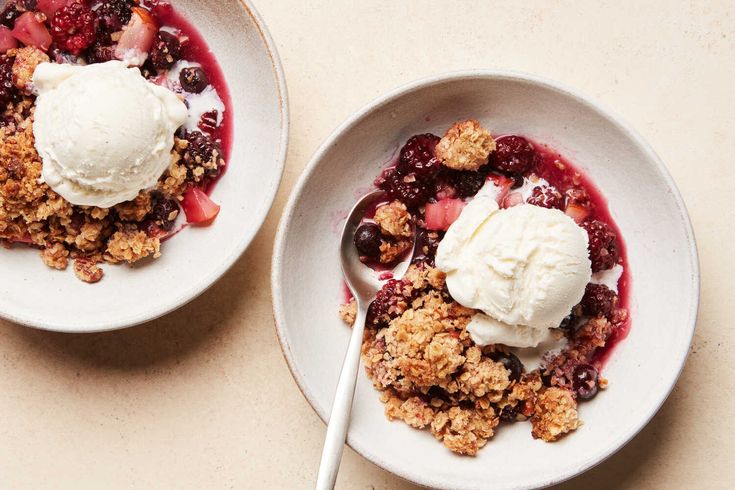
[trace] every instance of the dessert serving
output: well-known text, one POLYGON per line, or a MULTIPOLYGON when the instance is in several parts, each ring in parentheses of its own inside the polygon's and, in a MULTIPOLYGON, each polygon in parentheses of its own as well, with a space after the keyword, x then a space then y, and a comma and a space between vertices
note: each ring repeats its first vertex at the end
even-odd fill
POLYGON ((91 284, 103 278, 102 263, 132 263, 161 255, 161 242, 176 233, 184 223, 204 225, 211 223, 221 209, 207 195, 225 169, 230 143, 229 95, 222 72, 202 37, 169 3, 152 0, 14 0, 6 3, 0 15, 0 242, 6 246, 20 245, 38 248, 45 263, 54 269, 66 269, 71 262, 78 278, 91 284))
MULTIPOLYGON (((395 160, 374 182, 385 197, 372 205, 355 233, 354 243, 363 262, 377 271, 385 282, 368 311, 362 357, 368 376, 380 393, 388 419, 398 419, 417 429, 427 429, 451 451, 474 456, 503 424, 529 420, 533 438, 553 442, 581 426, 578 404, 593 398, 608 384, 600 373, 613 346, 626 336, 630 325, 627 308, 628 271, 623 241, 600 193, 589 180, 553 149, 516 134, 495 137, 476 120, 455 122, 442 137, 424 133, 408 139, 395 160), (404 277, 392 278, 390 270, 403 259, 412 261, 404 277)), ((347 324, 355 321, 355 300, 349 300, 339 310, 347 324)))

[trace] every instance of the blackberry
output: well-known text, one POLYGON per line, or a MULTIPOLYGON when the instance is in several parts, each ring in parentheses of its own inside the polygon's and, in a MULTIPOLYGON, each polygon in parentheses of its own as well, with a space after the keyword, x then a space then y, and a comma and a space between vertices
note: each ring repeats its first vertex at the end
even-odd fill
POLYGON ((433 197, 434 191, 434 187, 432 183, 421 178, 414 174, 404 175, 395 169, 391 169, 379 182, 379 187, 387 192, 391 199, 395 199, 400 201, 408 207, 414 209, 427 202, 429 198, 433 197))
POLYGON ((109 35, 115 32, 121 31, 124 26, 128 24, 132 16, 132 7, 136 4, 131 0, 106 0, 99 5, 96 11, 97 15, 97 28, 98 32, 109 35))
MULTIPOLYGON (((184 132, 179 136, 189 142, 182 156, 182 160, 185 165, 190 171, 190 177, 194 178, 193 170, 198 167, 203 167, 205 170, 204 177, 212 179, 216 178, 219 174, 224 164, 222 157, 222 150, 220 144, 209 136, 199 131, 194 131, 190 132, 184 132)), ((201 180, 200 177, 197 181, 201 180)))
POLYGON ((406 305, 410 301, 411 297, 405 295, 403 291, 405 284, 401 281, 394 279, 390 279, 378 292, 374 301, 370 304, 367 314, 367 326, 382 328, 388 325, 391 320, 398 317, 405 311, 406 305))
POLYGON ((175 35, 165 31, 159 31, 157 35, 150 53, 150 61, 155 68, 162 70, 170 69, 181 57, 181 43, 175 35))
POLYGON ((407 175, 414 173, 417 175, 428 177, 435 175, 441 168, 441 164, 435 157, 435 148, 440 139, 438 136, 431 134, 422 134, 411 137, 401 150, 397 168, 400 173, 407 175))
POLYGON ((584 221, 581 225, 587 232, 589 237, 589 249, 590 259, 592 263, 592 271, 596 272, 612 268, 619 260, 619 253, 617 241, 617 235, 609 225, 599 220, 584 221))
POLYGON ((491 165, 496 169, 507 174, 524 174, 534 167, 538 159, 537 153, 532 145, 524 138, 520 136, 505 136, 497 140, 497 144, 496 151, 491 154, 490 161, 491 165))
POLYGON ((171 230, 180 211, 178 202, 174 199, 167 199, 160 195, 154 196, 152 209, 150 213, 150 219, 162 230, 167 232, 171 230))
POLYGON ((4 110, 8 103, 15 101, 18 95, 18 92, 13 83, 12 76, 12 70, 14 59, 3 56, 0 59, 0 113, 4 112, 4 110))
POLYGON ((483 186, 486 180, 486 175, 479 172, 457 172, 453 180, 454 186, 457 192, 457 196, 461 198, 466 198, 475 196, 483 186))
POLYGON ((611 317, 614 310, 618 302, 618 295, 605 285, 589 283, 586 287, 584 296, 581 302, 582 310, 585 315, 594 316, 611 317))

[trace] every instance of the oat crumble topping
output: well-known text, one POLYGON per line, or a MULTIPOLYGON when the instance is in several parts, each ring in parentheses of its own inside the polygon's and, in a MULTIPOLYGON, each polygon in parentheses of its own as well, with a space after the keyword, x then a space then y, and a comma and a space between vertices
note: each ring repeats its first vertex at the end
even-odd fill
MULTIPOLYGON (((450 450, 463 455, 475 455, 493 436, 499 423, 530 420, 533 437, 549 442, 555 441, 580 426, 575 395, 571 385, 571 369, 583 362, 589 362, 596 345, 603 345, 613 329, 613 323, 604 318, 591 318, 580 327, 562 352, 546 361, 545 369, 524 373, 515 379, 511 370, 495 359, 508 351, 501 345, 482 347, 475 345, 466 329, 474 310, 466 308, 453 301, 445 288, 444 273, 424 263, 411 265, 402 281, 395 285, 391 310, 381 317, 369 319, 362 348, 362 357, 368 376, 381 394, 387 419, 400 420, 417 429, 427 429, 450 450)), ((340 315, 347 324, 354 323, 355 305, 354 300, 340 308, 340 315)), ((625 310, 618 310, 615 322, 625 321, 625 310)), ((600 387, 604 387, 607 381, 601 380, 600 387)))
MULTIPOLYGON (((24 96, 15 104, 9 104, 0 118, 0 240, 9 245, 18 242, 28 244, 40 249, 41 260, 53 269, 64 270, 73 260, 76 277, 89 283, 99 282, 104 273, 98 265, 104 262, 132 264, 148 257, 155 258, 160 257, 161 238, 167 233, 163 228, 178 217, 178 209, 171 211, 161 219, 153 216, 153 206, 159 199, 174 199, 180 202, 188 186, 213 168, 223 164, 219 151, 215 150, 207 160, 201 157, 202 152, 191 152, 188 140, 177 136, 170 167, 159 180, 156 189, 142 192, 132 201, 119 204, 110 209, 72 205, 57 194, 41 180, 42 161, 35 148, 33 132, 33 98, 24 96)), ((19 85, 27 84, 27 77, 45 55, 34 48, 22 48, 11 54, 15 56, 13 72, 19 85)))
POLYGON ((487 162, 489 155, 496 149, 496 144, 489 131, 482 127, 477 120, 469 120, 455 123, 438 143, 436 149, 436 156, 446 166, 455 170, 477 170, 487 162))

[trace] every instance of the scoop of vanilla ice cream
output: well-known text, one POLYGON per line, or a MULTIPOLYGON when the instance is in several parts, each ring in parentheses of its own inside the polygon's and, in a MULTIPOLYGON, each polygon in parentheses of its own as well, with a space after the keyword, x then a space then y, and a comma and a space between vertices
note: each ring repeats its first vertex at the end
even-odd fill
POLYGON ((498 206, 491 183, 487 185, 464 209, 457 220, 452 224, 438 247, 435 265, 447 274, 447 286, 454 299, 464 306, 480 310, 485 314, 475 314, 468 329, 478 345, 498 343, 516 347, 534 347, 548 335, 548 329, 558 327, 574 306, 580 302, 591 276, 591 265, 588 255, 588 238, 586 232, 561 211, 529 205, 522 205, 502 210, 498 206))
POLYGON ((137 68, 128 68, 123 62, 111 61, 106 63, 83 66, 43 63, 35 69, 33 81, 38 92, 33 127, 36 148, 43 161, 42 177, 54 191, 73 204, 107 208, 135 198, 141 190, 152 187, 170 164, 175 132, 187 119, 187 107, 172 91, 147 81, 137 68))

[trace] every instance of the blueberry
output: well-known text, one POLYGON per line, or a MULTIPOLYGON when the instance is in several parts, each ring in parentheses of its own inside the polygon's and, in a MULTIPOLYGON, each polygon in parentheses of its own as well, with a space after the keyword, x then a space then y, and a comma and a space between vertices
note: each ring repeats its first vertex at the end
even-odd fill
POLYGON ((584 400, 588 400, 592 398, 597 394, 599 389, 598 380, 598 372, 594 367, 588 364, 581 364, 575 368, 572 378, 573 387, 580 399, 584 400))
POLYGON ((499 417, 500 417, 501 421, 512 423, 517 421, 517 418, 520 412, 520 402, 515 406, 507 405, 501 409, 499 417))
POLYGON ((355 233, 354 240, 355 245, 360 255, 372 258, 378 258, 380 255, 380 248, 382 241, 380 227, 374 223, 364 223, 358 227, 355 233))
POLYGON ((496 362, 500 362, 509 372, 509 378, 513 381, 519 381, 524 370, 524 366, 518 357, 514 354, 510 352, 506 353, 499 351, 495 351, 490 357, 496 362))
POLYGON ((511 189, 513 190, 521 188, 524 184, 524 176, 521 174, 513 174, 511 177, 512 181, 513 179, 513 184, 511 185, 511 189))
POLYGON ((202 68, 196 67, 191 67, 189 68, 184 68, 180 74, 180 82, 183 89, 190 93, 201 93, 209 84, 208 78, 202 68))

